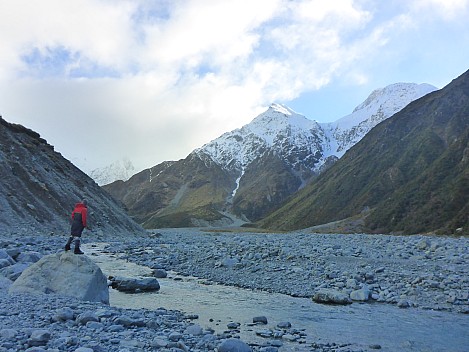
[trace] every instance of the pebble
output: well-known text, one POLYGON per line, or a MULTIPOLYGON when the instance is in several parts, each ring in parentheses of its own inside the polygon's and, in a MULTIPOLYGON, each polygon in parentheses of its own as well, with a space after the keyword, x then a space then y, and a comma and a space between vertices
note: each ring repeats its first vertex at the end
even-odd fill
MULTIPOLYGON (((320 235, 300 232, 288 234, 240 234, 171 229, 161 231, 158 235, 133 241, 126 237, 109 236, 106 240, 111 244, 106 249, 110 254, 123 255, 130 261, 167 272, 177 272, 181 277, 194 276, 207 281, 310 298, 321 289, 338 294, 348 303, 357 297, 352 292, 359 291, 369 300, 404 308, 442 310, 469 315, 469 238, 443 238, 431 236, 347 235, 320 235)), ((246 328, 237 323, 228 324, 228 333, 219 335, 192 322, 197 316, 187 316, 183 313, 162 308, 153 311, 125 309, 53 295, 10 295, 7 291, 10 280, 14 280, 38 257, 62 249, 66 236, 36 236, 26 239, 0 235, 0 319, 4 328, 0 328, 0 352, 23 350, 32 352, 45 351, 91 351, 129 352, 154 349, 180 351, 277 351, 284 344, 305 344, 304 333, 291 327, 289 322, 280 322, 270 329, 266 316, 254 317, 256 324, 263 324, 267 328, 257 330, 266 336, 264 345, 250 345, 233 336, 240 329, 246 328)), ((341 347, 334 344, 313 343, 308 346, 312 351, 331 351, 341 347)), ((381 349, 380 345, 369 345, 368 349, 381 349)))

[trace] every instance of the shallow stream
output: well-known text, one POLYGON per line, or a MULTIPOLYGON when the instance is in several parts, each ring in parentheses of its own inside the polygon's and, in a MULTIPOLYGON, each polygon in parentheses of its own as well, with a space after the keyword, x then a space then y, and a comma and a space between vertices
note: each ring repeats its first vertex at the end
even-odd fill
MULTIPOLYGON (((340 344, 349 344, 351 349, 358 347, 367 350, 380 347, 380 351, 442 351, 465 352, 469 351, 469 315, 411 308, 402 309, 390 304, 368 303, 356 303, 346 306, 334 306, 317 304, 307 298, 296 298, 281 294, 262 292, 215 284, 208 285, 196 278, 179 276, 170 272, 168 278, 158 280, 161 287, 159 292, 151 293, 125 294, 110 288, 110 297, 111 305, 126 308, 135 308, 156 309, 161 307, 172 310, 178 310, 200 317, 193 322, 204 328, 212 328, 218 333, 228 330, 226 325, 231 322, 240 323, 240 336, 245 342, 261 344, 267 340, 256 335, 256 331, 275 327, 280 322, 291 322, 292 329, 303 330, 307 335, 305 344, 285 342, 279 351, 310 351, 311 342, 322 344, 333 343, 340 344), (268 326, 252 326, 252 319, 257 316, 265 316, 268 320, 268 326)), ((141 277, 150 275, 152 270, 146 267, 140 266, 101 252, 104 244, 91 244, 85 247, 85 252, 99 265, 106 276, 141 277)))

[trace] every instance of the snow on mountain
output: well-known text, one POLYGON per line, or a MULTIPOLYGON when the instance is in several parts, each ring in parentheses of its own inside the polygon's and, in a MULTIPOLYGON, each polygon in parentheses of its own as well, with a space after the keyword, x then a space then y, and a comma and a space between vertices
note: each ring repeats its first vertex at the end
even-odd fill
POLYGON ((428 84, 402 83, 396 83, 383 88, 374 90, 365 101, 356 107, 352 113, 334 122, 321 125, 330 139, 331 145, 327 149, 330 154, 340 158, 345 152, 357 142, 376 125, 399 111, 411 102, 437 89, 436 87, 428 84))
POLYGON ((299 162, 308 163, 311 167, 315 164, 307 161, 320 150, 321 146, 317 143, 318 137, 323 131, 317 122, 310 120, 281 104, 272 104, 267 111, 257 117, 250 123, 238 129, 231 131, 195 150, 195 154, 208 154, 213 161, 227 169, 241 171, 256 158, 267 152, 272 151, 281 155, 293 165, 299 162))
POLYGON ((409 103, 438 88, 427 84, 398 83, 373 91, 363 103, 357 106, 351 114, 331 123, 319 123, 295 112, 283 104, 272 104, 267 111, 259 115, 247 125, 229 132, 197 149, 193 152, 200 156, 207 155, 216 163, 224 168, 239 173, 239 178, 243 175, 244 169, 256 158, 268 152, 275 152, 291 165, 293 170, 300 171, 302 167, 308 168, 314 173, 318 173, 323 165, 331 158, 339 158, 377 124, 404 108, 409 103))
POLYGON ((135 168, 132 163, 128 158, 122 158, 105 167, 95 169, 90 172, 89 176, 95 180, 100 186, 104 185, 109 184, 117 180, 127 181, 135 172, 135 168))

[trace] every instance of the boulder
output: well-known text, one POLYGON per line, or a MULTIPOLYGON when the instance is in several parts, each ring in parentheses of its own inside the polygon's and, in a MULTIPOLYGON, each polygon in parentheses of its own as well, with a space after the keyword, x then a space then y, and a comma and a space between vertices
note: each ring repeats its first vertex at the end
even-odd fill
POLYGON ((328 289, 320 289, 313 295, 312 300, 317 303, 329 304, 333 304, 346 305, 352 303, 352 301, 348 295, 339 291, 328 289))
POLYGON ((350 298, 354 301, 368 301, 370 297, 371 293, 371 291, 367 288, 369 287, 364 287, 358 290, 355 290, 350 293, 350 298))
POLYGON ((45 256, 38 261, 27 268, 9 288, 9 293, 53 293, 64 296, 71 296, 82 300, 100 302, 109 304, 109 292, 106 278, 99 267, 90 258, 85 255, 76 255, 71 252, 61 252, 54 254, 45 256))
POLYGON ((229 338, 221 343, 217 350, 220 352, 250 352, 252 351, 251 347, 244 342, 238 339, 234 338, 229 338))
POLYGON ((22 272, 30 266, 30 263, 14 263, 16 264, 12 265, 2 268, 0 271, 1 274, 11 280, 14 281, 22 274, 22 272))
POLYGON ((139 279, 137 278, 112 277, 111 277, 110 279, 111 283, 111 287, 119 291, 129 293, 148 292, 157 291, 161 288, 157 279, 152 277, 139 279))
POLYGON ((157 278, 165 278, 167 277, 167 273, 166 270, 162 269, 154 269, 153 272, 153 276, 157 278))

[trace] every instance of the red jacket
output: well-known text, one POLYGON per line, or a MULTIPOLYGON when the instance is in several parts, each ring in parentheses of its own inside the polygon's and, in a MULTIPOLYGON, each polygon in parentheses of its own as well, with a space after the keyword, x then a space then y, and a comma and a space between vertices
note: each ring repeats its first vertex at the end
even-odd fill
POLYGON ((81 216, 83 227, 86 227, 87 225, 87 206, 82 203, 77 203, 75 206, 74 210, 72 212, 71 217, 73 221, 76 212, 81 214, 81 216))

